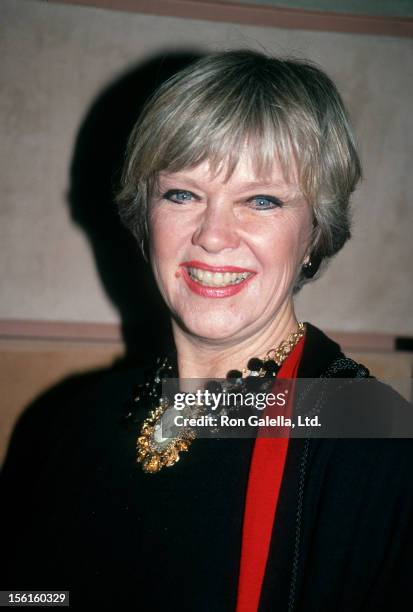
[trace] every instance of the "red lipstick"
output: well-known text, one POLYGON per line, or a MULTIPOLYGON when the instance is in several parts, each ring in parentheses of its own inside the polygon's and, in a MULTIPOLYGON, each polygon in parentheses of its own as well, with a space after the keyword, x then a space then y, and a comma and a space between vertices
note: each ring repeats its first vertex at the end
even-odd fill
POLYGON ((231 266, 221 266, 217 267, 209 266, 200 262, 195 261, 191 261, 180 264, 183 272, 183 278, 191 291, 200 296, 214 298, 221 298, 233 296, 243 290, 256 273, 248 269, 231 266), (187 268, 193 267, 212 272, 236 272, 234 273, 250 272, 252 275, 236 284, 221 287, 205 286, 195 280, 190 276, 187 268))

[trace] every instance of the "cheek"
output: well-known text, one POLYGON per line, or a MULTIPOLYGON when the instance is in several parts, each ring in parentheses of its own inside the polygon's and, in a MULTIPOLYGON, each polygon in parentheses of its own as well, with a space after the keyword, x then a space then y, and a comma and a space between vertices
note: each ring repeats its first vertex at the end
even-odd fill
POLYGON ((149 217, 148 226, 149 235, 150 241, 153 247, 157 249, 159 244, 163 243, 166 236, 166 231, 165 223, 162 222, 162 218, 160 214, 156 212, 152 212, 149 217))
POLYGON ((162 215, 153 215, 150 220, 149 229, 149 238, 151 257, 155 263, 164 265, 173 258, 173 255, 176 249, 176 233, 166 219, 162 219, 162 215))
POLYGON ((290 223, 283 224, 283 227, 275 231, 269 232, 255 241, 255 251, 259 254, 259 258, 263 267, 267 270, 273 268, 275 275, 293 273, 300 265, 305 255, 309 239, 308 224, 300 224, 292 220, 290 223))
POLYGON ((186 241, 182 235, 182 227, 169 217, 163 214, 155 214, 150 218, 149 231, 149 248, 151 269, 159 289, 165 300, 169 303, 175 293, 177 285, 176 281, 182 274, 179 268, 180 261, 183 260, 183 247, 186 241))
POLYGON ((156 208, 150 216, 148 225, 150 241, 153 243, 154 249, 164 252, 168 252, 170 257, 173 257, 177 250, 188 238, 188 230, 185 225, 178 216, 162 208, 156 208))
POLYGON ((165 254, 168 249, 168 236, 165 230, 164 224, 160 221, 159 217, 153 215, 150 217, 148 230, 149 236, 149 252, 150 254, 149 259, 153 274, 159 288, 162 292, 162 284, 161 279, 163 271, 163 264, 165 261, 165 254))

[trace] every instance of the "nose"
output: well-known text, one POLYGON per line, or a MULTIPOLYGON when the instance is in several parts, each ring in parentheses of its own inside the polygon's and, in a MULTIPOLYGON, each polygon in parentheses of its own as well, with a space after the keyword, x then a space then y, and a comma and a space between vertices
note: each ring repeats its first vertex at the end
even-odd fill
POLYGON ((192 236, 192 243, 211 253, 217 253, 225 249, 234 249, 238 247, 240 242, 237 220, 231 205, 220 200, 213 202, 209 202, 197 221, 197 225, 192 236))

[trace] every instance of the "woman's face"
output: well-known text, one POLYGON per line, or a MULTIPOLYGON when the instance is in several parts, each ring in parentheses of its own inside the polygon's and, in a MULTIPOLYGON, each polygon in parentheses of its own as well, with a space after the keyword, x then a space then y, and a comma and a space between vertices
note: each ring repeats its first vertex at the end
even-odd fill
POLYGON ((312 222, 311 208, 301 194, 296 183, 287 183, 278 164, 274 164, 272 174, 264 179, 255 176, 249 155, 243 154, 240 158, 235 170, 229 180, 225 182, 225 168, 216 176, 211 175, 208 162, 175 173, 163 172, 159 178, 159 187, 153 195, 149 205, 149 226, 150 260, 157 284, 176 323, 188 333, 198 338, 221 343, 241 341, 266 329, 276 318, 292 309, 292 288, 308 251, 312 222))

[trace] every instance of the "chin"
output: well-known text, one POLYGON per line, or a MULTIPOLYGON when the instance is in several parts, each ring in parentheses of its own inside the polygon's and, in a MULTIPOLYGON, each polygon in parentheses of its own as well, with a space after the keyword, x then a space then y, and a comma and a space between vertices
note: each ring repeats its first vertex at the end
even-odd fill
POLYGON ((227 340, 235 336, 245 328, 247 322, 236 320, 238 321, 228 320, 228 317, 216 320, 210 320, 206 321, 205 316, 200 319, 196 318, 187 318, 178 320, 179 324, 186 332, 203 339, 216 341, 221 340, 227 340))

